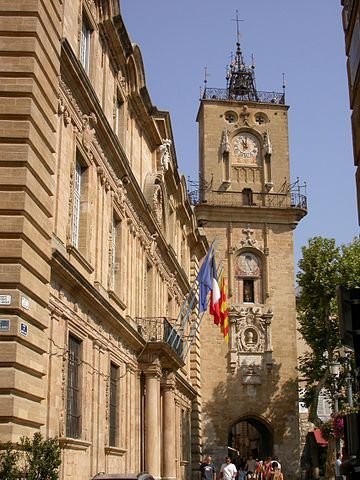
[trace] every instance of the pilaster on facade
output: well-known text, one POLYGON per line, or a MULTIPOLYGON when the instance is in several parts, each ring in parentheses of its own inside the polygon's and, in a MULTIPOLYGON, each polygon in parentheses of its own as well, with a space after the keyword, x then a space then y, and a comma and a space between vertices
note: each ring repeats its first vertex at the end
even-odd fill
MULTIPOLYGON (((42 88, 49 80, 55 84, 59 73, 60 29, 61 7, 57 1, 51 6, 40 3, 25 14, 19 1, 14 1, 10 16, 6 14, 1 17, 2 62, 0 67, 2 116, 0 122, 1 158, 0 173, 0 249, 3 260, 0 266, 0 295, 3 300, 0 306, 0 319, 4 326, 0 333, 1 364, 10 366, 2 369, 2 393, 0 397, 0 437, 15 443, 25 433, 29 435, 43 427, 46 421, 46 378, 49 356, 46 331, 49 322, 46 307, 48 301, 49 263, 51 256, 50 237, 54 187, 53 178, 55 167, 53 156, 56 148, 56 123, 54 115, 56 108, 56 95, 53 89, 47 91, 42 88), (49 14, 58 20, 42 29, 42 22, 49 14), (26 32, 18 27, 25 22, 28 26, 26 32)), ((0 11, 6 12, 9 6, 2 4, 0 11)))

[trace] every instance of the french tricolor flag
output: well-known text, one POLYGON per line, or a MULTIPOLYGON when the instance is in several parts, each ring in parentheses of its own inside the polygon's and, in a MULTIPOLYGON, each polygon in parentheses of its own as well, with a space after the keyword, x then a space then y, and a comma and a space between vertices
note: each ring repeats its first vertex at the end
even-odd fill
POLYGON ((215 324, 219 326, 221 318, 220 313, 220 301, 221 297, 220 290, 217 278, 216 266, 215 261, 215 254, 212 259, 212 266, 211 270, 212 280, 212 288, 210 298, 210 314, 213 315, 215 324))

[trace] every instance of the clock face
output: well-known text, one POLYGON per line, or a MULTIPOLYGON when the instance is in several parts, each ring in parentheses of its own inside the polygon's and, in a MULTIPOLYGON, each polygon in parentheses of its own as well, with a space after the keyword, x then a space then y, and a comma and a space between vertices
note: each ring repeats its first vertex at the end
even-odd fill
POLYGON ((236 155, 243 159, 252 159, 257 157, 259 150, 259 144, 257 138, 253 135, 249 133, 244 132, 235 137, 233 150, 235 155, 236 155))

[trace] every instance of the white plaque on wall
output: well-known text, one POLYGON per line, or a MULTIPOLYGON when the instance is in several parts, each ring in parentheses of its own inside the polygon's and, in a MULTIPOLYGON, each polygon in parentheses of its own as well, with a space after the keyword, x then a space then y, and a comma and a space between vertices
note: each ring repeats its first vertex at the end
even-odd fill
POLYGON ((11 303, 11 295, 0 295, 0 305, 10 305, 11 303))
POLYGON ((26 310, 29 310, 29 299, 23 296, 21 298, 21 303, 22 307, 26 310))

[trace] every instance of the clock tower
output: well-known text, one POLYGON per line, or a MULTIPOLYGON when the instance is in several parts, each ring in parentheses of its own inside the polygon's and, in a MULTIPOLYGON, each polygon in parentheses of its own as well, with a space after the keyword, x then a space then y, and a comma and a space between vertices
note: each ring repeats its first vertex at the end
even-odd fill
POLYGON ((297 341, 294 272, 293 233, 298 221, 307 214, 306 198, 298 182, 291 184, 288 139, 288 110, 284 93, 257 91, 254 68, 245 64, 239 41, 236 54, 228 70, 226 88, 205 88, 200 103, 198 115, 200 151, 200 189, 193 198, 198 220, 210 241, 214 240, 217 262, 226 278, 229 315, 229 343, 225 342, 218 326, 214 325, 210 316, 202 320, 200 331, 201 346, 202 398, 202 443, 204 452, 211 452, 219 458, 238 451, 242 457, 252 456, 263 460, 269 456, 281 459, 285 478, 297 478, 299 461, 299 432, 297 366, 297 341))

